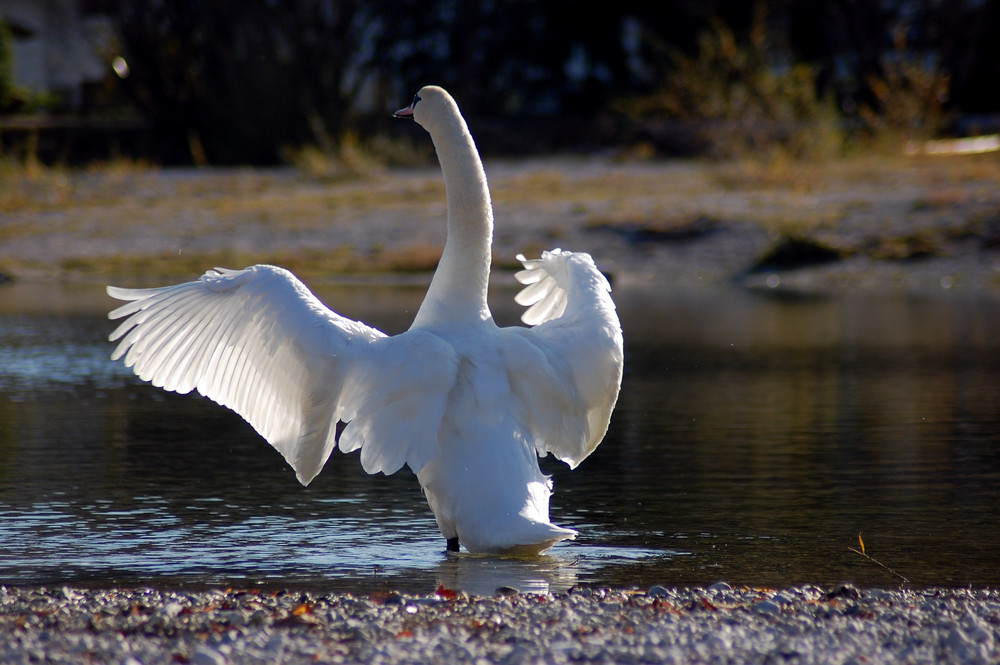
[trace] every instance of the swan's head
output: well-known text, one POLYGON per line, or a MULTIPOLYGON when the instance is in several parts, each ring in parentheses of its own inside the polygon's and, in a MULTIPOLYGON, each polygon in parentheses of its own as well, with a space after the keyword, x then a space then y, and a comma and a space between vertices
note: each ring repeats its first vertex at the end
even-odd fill
POLYGON ((446 117, 461 117, 456 103, 449 93, 439 86, 432 85, 421 88, 414 97, 413 101, 410 106, 395 112, 394 116, 398 118, 410 118, 429 131, 436 119, 446 117))

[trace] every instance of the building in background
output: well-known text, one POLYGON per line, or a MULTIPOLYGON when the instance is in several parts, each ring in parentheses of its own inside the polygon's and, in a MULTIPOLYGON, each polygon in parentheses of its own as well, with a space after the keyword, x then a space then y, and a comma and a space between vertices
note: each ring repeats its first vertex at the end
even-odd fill
POLYGON ((0 18, 6 25, 11 36, 13 84, 33 98, 46 100, 44 106, 54 106, 55 110, 77 112, 91 110, 108 76, 112 75, 112 47, 115 42, 113 3, 75 0, 0 0, 0 18))

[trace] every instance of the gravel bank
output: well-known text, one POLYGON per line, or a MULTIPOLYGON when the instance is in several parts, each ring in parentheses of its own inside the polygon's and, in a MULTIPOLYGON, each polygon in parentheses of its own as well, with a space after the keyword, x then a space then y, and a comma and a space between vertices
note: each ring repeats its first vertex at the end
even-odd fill
POLYGON ((392 594, 364 597, 296 591, 190 591, 142 589, 0 588, 0 663, 112 663, 408 663, 449 662, 536 663, 592 662, 727 663, 994 663, 1000 661, 1000 591, 956 589, 897 590, 803 587, 776 590, 737 588, 719 582, 706 589, 667 589, 655 586, 647 591, 576 589, 561 595, 529 595, 500 589, 493 597, 471 597, 442 589, 427 597, 392 594))

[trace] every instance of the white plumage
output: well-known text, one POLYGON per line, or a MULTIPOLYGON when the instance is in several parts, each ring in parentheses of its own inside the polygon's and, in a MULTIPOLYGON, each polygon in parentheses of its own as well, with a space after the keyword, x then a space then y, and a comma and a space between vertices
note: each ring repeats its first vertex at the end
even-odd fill
POLYGON ((305 485, 320 472, 336 445, 344 452, 359 451, 366 472, 392 474, 406 464, 415 472, 451 550, 460 542, 473 552, 540 552, 577 533, 549 522, 550 480, 540 472, 536 456, 550 453, 574 468, 603 440, 619 392, 623 361, 622 334, 608 284, 588 254, 553 250, 532 261, 518 255, 525 268, 515 276, 525 287, 515 299, 528 308, 521 319, 532 328, 496 326, 486 303, 492 244, 492 208, 481 160, 456 104, 442 88, 427 86, 396 116, 413 118, 431 133, 444 174, 448 201, 448 234, 442 258, 411 329, 393 337, 327 309, 291 272, 262 264, 239 270, 213 269, 194 282, 154 289, 107 288, 110 296, 128 302, 109 313, 111 319, 125 318, 109 338, 120 341, 112 359, 122 359, 141 378, 167 390, 185 393, 195 390, 242 415, 284 457, 305 485), (337 441, 337 422, 348 423, 337 441))

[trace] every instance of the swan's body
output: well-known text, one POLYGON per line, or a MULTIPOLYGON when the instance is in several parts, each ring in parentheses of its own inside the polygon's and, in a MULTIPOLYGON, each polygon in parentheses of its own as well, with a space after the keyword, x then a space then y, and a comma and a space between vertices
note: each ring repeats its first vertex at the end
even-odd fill
POLYGON ((516 299, 529 307, 522 318, 532 327, 497 328, 486 302, 492 243, 492 209, 484 172, 476 148, 455 103, 444 90, 432 86, 421 89, 412 106, 396 114, 412 117, 431 133, 444 172, 448 201, 448 233, 445 249, 425 298, 409 331, 393 337, 328 310, 297 278, 280 268, 260 264, 240 271, 216 269, 195 282, 155 289, 108 288, 109 295, 130 302, 109 313, 111 318, 127 317, 109 338, 122 339, 112 358, 122 357, 144 381, 183 394, 193 389, 240 414, 283 455, 304 485, 316 476, 337 444, 337 421, 347 422, 338 443, 343 452, 359 450, 365 471, 391 474, 407 464, 416 474, 450 550, 460 542, 473 552, 540 552, 577 533, 549 523, 550 480, 538 468, 537 455, 550 453, 575 468, 603 439, 620 387, 623 357, 621 330, 607 282, 588 255, 554 250, 533 261, 518 257, 526 267, 516 278, 527 286, 516 299))

